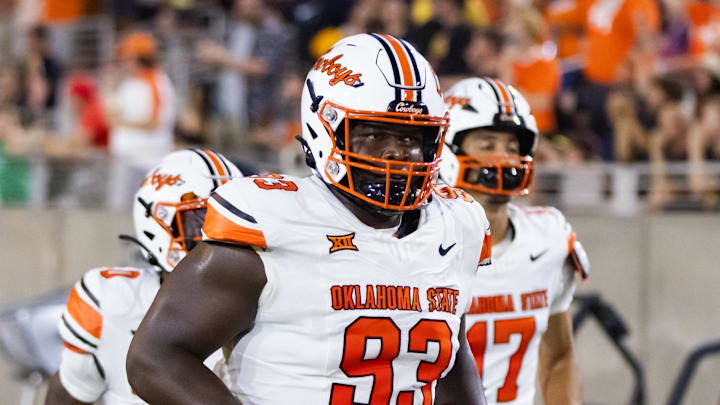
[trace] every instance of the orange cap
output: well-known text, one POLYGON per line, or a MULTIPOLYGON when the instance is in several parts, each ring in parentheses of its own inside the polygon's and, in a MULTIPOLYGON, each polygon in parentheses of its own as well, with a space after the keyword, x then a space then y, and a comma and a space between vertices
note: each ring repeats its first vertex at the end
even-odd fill
POLYGON ((117 49, 119 57, 123 59, 141 56, 151 56, 156 54, 157 47, 156 42, 152 34, 145 32, 133 32, 126 37, 123 41, 119 43, 117 49))

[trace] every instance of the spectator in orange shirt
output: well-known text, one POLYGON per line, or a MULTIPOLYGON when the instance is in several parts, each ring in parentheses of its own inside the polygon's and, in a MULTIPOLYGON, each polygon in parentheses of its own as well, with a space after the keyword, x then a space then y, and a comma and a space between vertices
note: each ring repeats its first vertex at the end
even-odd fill
POLYGON ((582 53, 582 43, 586 34, 585 30, 588 12, 594 0, 556 0, 549 3, 545 10, 546 19, 549 25, 550 32, 558 47, 558 58, 566 69, 571 66, 574 67, 579 67, 582 53))
POLYGON ((536 9, 528 7, 519 10, 507 27, 508 34, 511 39, 511 44, 507 51, 511 68, 504 71, 506 81, 515 86, 527 99, 537 121, 538 129, 541 133, 549 134, 556 129, 556 125, 554 109, 554 97, 560 87, 561 70, 556 57, 556 45, 548 40, 548 30, 542 16, 536 9))
POLYGON ((52 23, 63 23, 72 21, 85 14, 87 5, 85 0, 44 0, 42 17, 45 22, 52 23))
POLYGON ((591 82, 607 85, 611 85, 617 83, 624 64, 628 62, 632 52, 642 45, 652 41, 659 28, 659 10, 654 0, 624 0, 620 2, 613 0, 596 0, 589 10, 587 23, 588 41, 588 50, 585 68, 585 75, 591 82))
POLYGON ((659 29, 659 12, 655 0, 595 0, 588 12, 587 25, 587 52, 584 70, 585 83, 578 95, 580 106, 590 112, 592 128, 596 131, 602 142, 602 157, 606 160, 612 160, 614 152, 612 130, 605 110, 607 97, 611 86, 631 79, 632 69, 647 68, 647 66, 632 65, 639 60, 646 64, 653 54, 657 33, 659 29))
POLYGON ((720 53, 720 3, 709 1, 694 0, 687 2, 687 13, 691 24, 690 31, 690 53, 695 60, 699 60, 709 49, 715 49, 715 52, 720 53))

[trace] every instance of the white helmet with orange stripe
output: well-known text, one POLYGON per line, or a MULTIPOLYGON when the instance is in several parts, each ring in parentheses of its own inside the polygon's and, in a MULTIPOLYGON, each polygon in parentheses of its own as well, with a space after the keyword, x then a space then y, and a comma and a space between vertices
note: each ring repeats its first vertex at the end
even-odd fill
POLYGON ((449 111, 451 123, 445 138, 446 147, 440 167, 441 178, 451 186, 492 194, 515 195, 523 195, 528 193, 533 173, 533 161, 532 157, 538 141, 538 132, 536 122, 524 97, 515 89, 499 80, 491 78, 470 78, 458 82, 447 92, 446 101, 449 111), (515 134, 518 140, 519 150, 517 155, 496 154, 490 153, 481 157, 469 157, 461 148, 465 136, 473 129, 481 129, 504 132, 515 134))
MULTIPOLYGON (((142 246, 150 263, 166 271, 171 271, 175 266, 201 238, 201 230, 204 221, 207 199, 216 188, 234 177, 242 176, 240 170, 222 155, 209 150, 189 149, 171 153, 165 157, 159 165, 150 170, 144 182, 135 195, 133 202, 133 212, 136 242, 142 246)), ((132 239, 124 235, 123 239, 132 239)))
POLYGON ((305 151, 307 164, 327 183, 352 199, 376 210, 413 210, 424 204, 431 192, 431 183, 437 172, 443 137, 448 125, 446 110, 435 73, 426 59, 405 41, 383 34, 359 34, 342 39, 317 61, 307 76, 301 102, 302 135, 299 139, 305 151), (349 134, 353 124, 369 121, 391 124, 417 126, 419 131, 423 131, 423 162, 410 162, 378 158, 353 152, 349 134))

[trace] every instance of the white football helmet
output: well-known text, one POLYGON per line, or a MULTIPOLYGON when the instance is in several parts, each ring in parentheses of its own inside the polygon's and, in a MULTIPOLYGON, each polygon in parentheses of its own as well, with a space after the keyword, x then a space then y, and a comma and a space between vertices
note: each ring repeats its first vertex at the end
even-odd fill
POLYGON ((133 216, 137 241, 147 249, 146 256, 151 263, 166 271, 172 271, 175 266, 201 238, 201 230, 204 221, 207 199, 216 188, 233 178, 242 176, 240 170, 222 155, 205 149, 189 149, 171 153, 165 157, 159 165, 150 170, 142 185, 135 195, 133 202, 133 216))
POLYGON ((302 135, 301 140, 308 165, 326 182, 352 198, 383 210, 413 210, 424 204, 431 192, 431 183, 437 174, 439 159, 448 122, 445 106, 435 73, 426 59, 405 41, 383 34, 359 34, 342 39, 317 61, 307 76, 301 102, 302 135), (411 162, 378 158, 351 152, 350 127, 358 121, 370 121, 402 125, 419 126, 418 131, 423 131, 423 162, 411 162))
POLYGON ((448 91, 445 99, 450 115, 450 125, 445 140, 447 146, 440 164, 440 177, 451 186, 493 194, 512 195, 527 195, 532 181, 534 166, 532 157, 538 141, 537 124, 524 97, 515 89, 499 80, 491 78, 470 78, 458 82, 448 91), (516 134, 519 144, 519 155, 513 155, 488 153, 487 155, 474 157, 468 156, 461 149, 462 142, 470 130, 477 128, 516 134))

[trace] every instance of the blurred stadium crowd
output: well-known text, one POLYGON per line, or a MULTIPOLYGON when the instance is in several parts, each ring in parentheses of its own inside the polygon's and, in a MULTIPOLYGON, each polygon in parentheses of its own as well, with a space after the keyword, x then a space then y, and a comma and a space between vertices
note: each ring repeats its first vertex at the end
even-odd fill
POLYGON ((385 32, 408 40, 433 63, 444 89, 466 76, 497 76, 517 87, 528 98, 543 135, 536 158, 543 167, 589 162, 641 163, 648 167, 643 199, 652 208, 668 208, 681 196, 686 208, 717 209, 720 153, 720 0, 97 0, 0 0, 0 205, 24 204, 33 197, 33 177, 45 176, 43 199, 60 204, 78 194, 103 203, 126 202, 122 189, 133 190, 145 170, 172 149, 194 145, 210 147, 239 162, 243 171, 266 170, 293 171, 302 164, 293 137, 300 132, 299 107, 304 71, 340 37, 362 32, 385 32), (38 171, 36 161, 51 162, 38 171), (671 170, 679 162, 682 170, 671 170))

